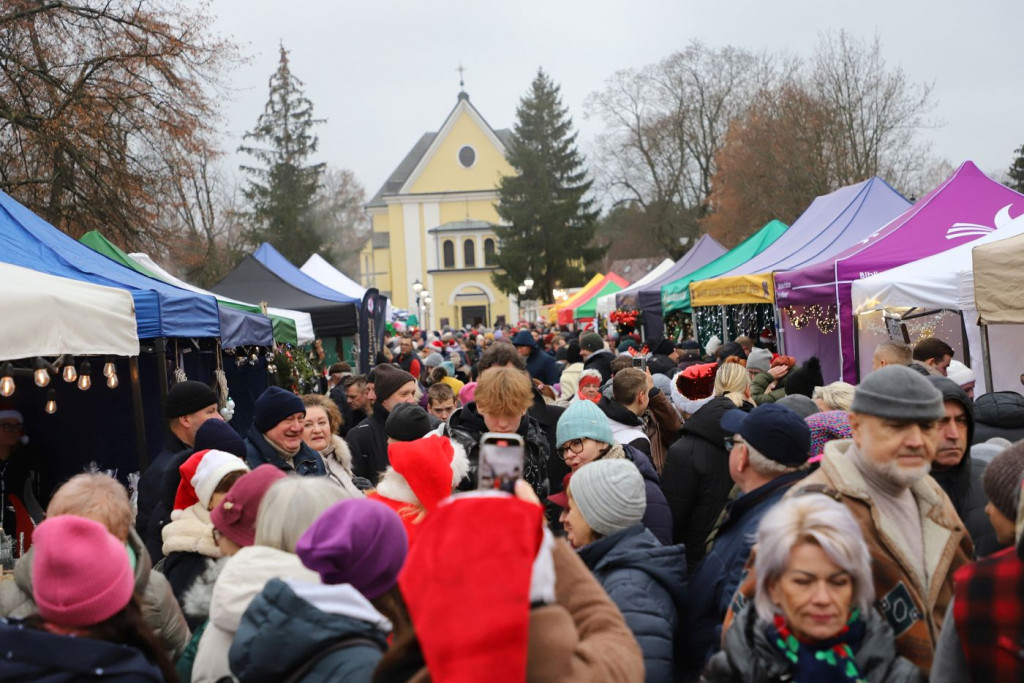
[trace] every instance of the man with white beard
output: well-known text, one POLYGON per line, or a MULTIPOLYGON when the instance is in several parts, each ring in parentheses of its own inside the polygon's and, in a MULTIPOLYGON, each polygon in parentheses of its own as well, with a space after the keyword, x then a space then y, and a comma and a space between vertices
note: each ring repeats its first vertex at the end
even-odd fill
POLYGON ((927 673, 931 667, 935 644, 952 592, 954 571, 972 560, 973 544, 947 495, 929 475, 939 439, 937 421, 945 416, 943 394, 922 375, 904 366, 887 366, 867 375, 856 389, 849 416, 853 439, 827 443, 820 468, 794 487, 790 494, 824 489, 846 505, 858 521, 871 553, 876 605, 894 631, 897 651, 927 673))

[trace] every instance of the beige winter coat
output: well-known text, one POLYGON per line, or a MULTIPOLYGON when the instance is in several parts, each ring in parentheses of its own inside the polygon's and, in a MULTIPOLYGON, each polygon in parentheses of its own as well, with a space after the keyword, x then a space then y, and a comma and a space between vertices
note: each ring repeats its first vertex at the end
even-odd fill
POLYGON ((175 552, 199 553, 207 557, 217 558, 221 557, 221 551, 213 540, 212 531, 213 527, 209 512, 200 501, 183 510, 176 510, 171 513, 171 521, 163 527, 162 534, 163 544, 162 549, 165 556, 175 552))
MULTIPOLYGON (((135 593, 140 599, 144 619, 151 626, 173 660, 180 656, 191 638, 191 633, 167 579, 157 571, 153 571, 149 555, 136 531, 132 528, 129 533, 128 543, 135 552, 137 559, 135 570, 135 593)), ((24 618, 37 612, 32 591, 32 563, 33 553, 31 548, 16 564, 13 581, 0 582, 0 617, 24 618)))
POLYGON ((199 642, 192 672, 192 683, 212 683, 230 675, 228 653, 242 616, 252 600, 260 593, 271 578, 297 579, 311 583, 320 583, 319 575, 303 566, 297 555, 266 546, 249 546, 241 549, 226 562, 214 586, 209 611, 209 622, 199 642))
POLYGON ((339 436, 332 434, 332 446, 320 452, 326 468, 328 477, 343 487, 353 497, 363 497, 363 493, 353 482, 352 457, 346 441, 339 436))

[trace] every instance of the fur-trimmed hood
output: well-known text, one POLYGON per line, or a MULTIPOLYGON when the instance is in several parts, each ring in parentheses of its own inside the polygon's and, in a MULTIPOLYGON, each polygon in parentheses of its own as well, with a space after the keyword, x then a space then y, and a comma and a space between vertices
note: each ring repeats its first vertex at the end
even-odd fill
MULTIPOLYGON (((379 496, 399 502, 417 505, 423 505, 404 475, 390 465, 381 476, 376 492, 379 496)), ((453 454, 451 465, 451 490, 454 490, 467 475, 470 467, 469 459, 465 449, 456 439, 448 438, 448 441, 452 444, 453 454)), ((445 476, 444 472, 439 469, 433 473, 439 476, 445 476)))
POLYGON ((182 510, 174 510, 171 514, 171 521, 162 528, 163 545, 162 549, 165 556, 169 555, 174 552, 184 552, 197 553, 212 558, 218 558, 223 555, 213 539, 212 532, 213 526, 210 520, 210 514, 202 502, 198 502, 182 510))
POLYGON ((192 584, 183 595, 181 607, 185 615, 191 619, 204 620, 208 618, 213 589, 217 579, 229 558, 225 557, 215 558, 207 558, 205 569, 196 578, 192 584))

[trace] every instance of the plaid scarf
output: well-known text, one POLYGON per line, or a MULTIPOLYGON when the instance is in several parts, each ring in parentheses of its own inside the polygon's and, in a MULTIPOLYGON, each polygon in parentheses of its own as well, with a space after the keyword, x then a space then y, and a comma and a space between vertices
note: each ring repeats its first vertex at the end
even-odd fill
POLYGON ((822 641, 810 641, 802 640, 792 632, 783 616, 776 614, 773 625, 766 625, 768 640, 781 651, 794 668, 794 680, 802 682, 819 682, 866 683, 855 662, 853 647, 859 648, 866 630, 865 621, 861 619, 859 609, 854 609, 847 623, 836 636, 822 641))

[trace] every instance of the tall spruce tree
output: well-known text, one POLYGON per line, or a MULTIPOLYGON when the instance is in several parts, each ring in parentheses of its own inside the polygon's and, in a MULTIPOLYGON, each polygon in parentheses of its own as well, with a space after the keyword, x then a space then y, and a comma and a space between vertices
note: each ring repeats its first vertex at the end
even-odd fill
POLYGON ((1008 171, 1008 177, 1007 186, 1020 193, 1024 193, 1024 144, 1014 151, 1015 157, 1008 171))
POLYGON ((239 167, 250 177, 243 193, 249 205, 250 226, 245 239, 254 244, 269 242, 293 263, 301 264, 313 253, 320 253, 330 261, 331 256, 327 240, 317 229, 312 209, 325 164, 309 162, 310 158, 317 150, 318 138, 313 132, 314 126, 324 121, 313 117, 313 106, 302 91, 303 82, 290 72, 288 51, 281 45, 279 66, 269 80, 269 99, 254 129, 242 137, 253 144, 240 146, 239 150, 253 157, 260 165, 239 167))
POLYGON ((516 175, 502 177, 499 186, 500 203, 497 210, 506 225, 495 229, 502 245, 496 260, 501 270, 492 276, 495 285, 506 294, 518 294, 518 286, 529 276, 536 283, 526 297, 549 300, 555 287, 582 284, 584 264, 602 258, 606 248, 588 246, 594 237, 598 212, 593 210, 593 200, 586 197, 591 185, 582 157, 576 147, 576 138, 567 109, 561 105, 560 89, 542 70, 538 70, 529 92, 519 103, 512 142, 508 151, 508 162, 518 171, 516 175))

